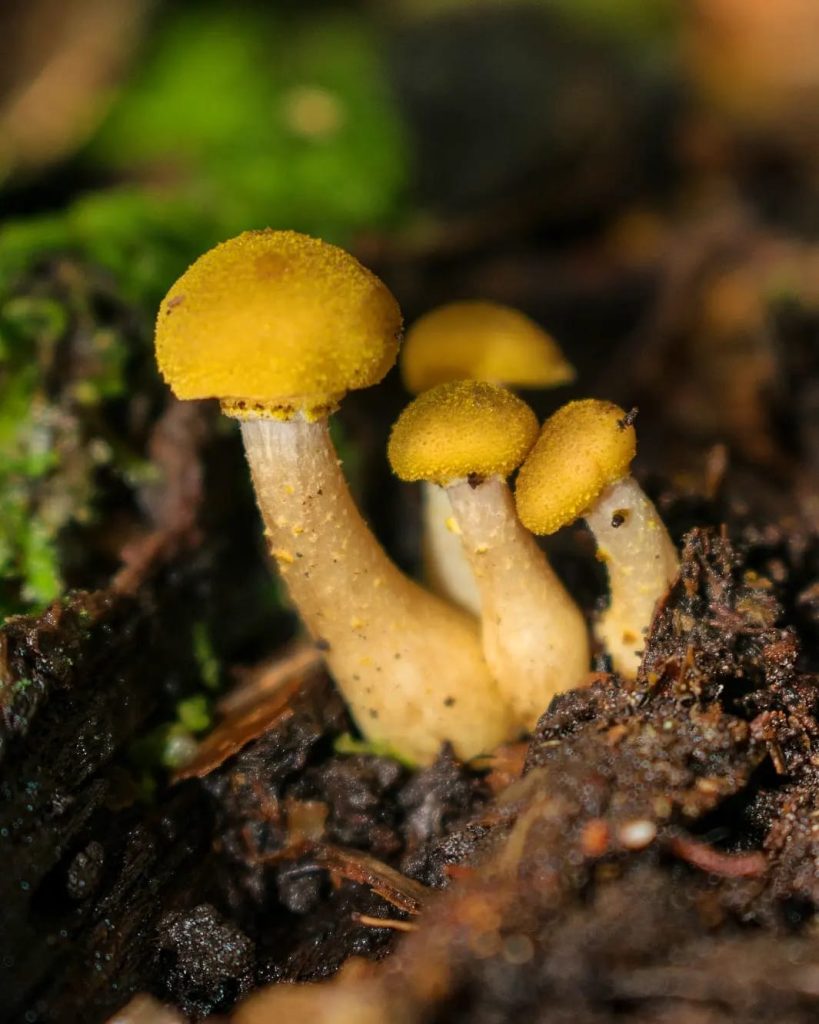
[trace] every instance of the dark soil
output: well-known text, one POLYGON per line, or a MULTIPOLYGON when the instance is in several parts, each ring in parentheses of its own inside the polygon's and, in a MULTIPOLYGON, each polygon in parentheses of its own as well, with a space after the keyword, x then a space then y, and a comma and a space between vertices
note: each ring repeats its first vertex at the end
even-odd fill
POLYGON ((818 691, 814 677, 799 671, 799 644, 794 630, 778 626, 778 603, 726 540, 716 534, 697 530, 687 540, 681 577, 655 623, 641 677, 633 687, 603 675, 588 689, 559 696, 542 719, 529 749, 525 773, 482 817, 491 821, 475 871, 430 904, 403 947, 380 974, 345 986, 383 1014, 375 1019, 448 1022, 547 1021, 813 1021, 819 1008, 819 948, 811 922, 816 906, 816 755, 818 691))
POLYGON ((393 760, 371 755, 341 755, 333 752, 333 738, 352 728, 342 702, 328 681, 323 678, 299 690, 288 703, 287 718, 202 780, 216 813, 220 901, 223 912, 236 924, 231 931, 212 906, 196 906, 186 915, 170 914, 162 922, 161 982, 156 991, 192 1015, 230 1007, 237 996, 266 981, 309 981, 333 975, 351 955, 379 960, 392 951, 398 931, 360 922, 358 916, 402 922, 416 914, 432 889, 447 885, 449 866, 467 858, 484 829, 460 830, 488 802, 489 790, 484 780, 467 770, 445 749, 433 766, 414 774, 393 760), (212 938, 191 943, 190 934, 195 922, 212 938), (208 957, 203 961, 196 951, 208 947, 208 957))
POLYGON ((216 805, 223 907, 243 932, 230 932, 209 906, 163 922, 163 965, 177 952, 158 992, 195 1016, 208 990, 212 1009, 225 1008, 226 964, 236 963, 226 991, 241 993, 254 981, 316 980, 333 973, 352 955, 379 960, 394 948, 396 932, 355 923, 361 914, 418 924, 367 997, 391 1021, 399 1011, 412 1021, 664 1021, 813 1020, 819 1007, 819 949, 810 926, 817 900, 816 757, 819 699, 815 677, 804 671, 798 631, 785 625, 778 597, 795 568, 788 564, 778 589, 749 567, 776 558, 774 537, 734 546, 715 530, 698 529, 687 535, 681 575, 655 622, 640 677, 633 686, 602 673, 591 686, 556 698, 530 743, 523 778, 488 803, 488 785, 444 756, 414 779, 393 762, 381 758, 333 755, 327 736, 347 727, 342 707, 322 683, 294 699, 292 716, 205 778, 205 787, 216 805), (208 981, 178 967, 191 948, 183 922, 203 921, 214 963, 208 981), (306 808, 320 824, 312 838, 292 829, 306 808), (427 983, 444 968, 446 984, 427 983))
MULTIPOLYGON (((684 552, 681 575, 656 618, 638 680, 626 686, 599 655, 590 687, 557 697, 529 743, 466 767, 444 749, 434 766, 415 774, 388 757, 339 751, 352 726, 339 696, 322 672, 297 673, 271 695, 260 689, 222 718, 175 781, 145 794, 130 754, 201 683, 192 636, 204 624, 224 670, 280 654, 293 616, 272 602, 259 529, 237 440, 224 434, 212 410, 167 404, 156 379, 128 399, 144 412, 137 431, 122 434, 164 474, 160 483, 99 482, 100 509, 127 508, 123 529, 76 546, 90 561, 66 560, 67 579, 94 587, 123 565, 106 590, 73 596, 38 617, 12 619, 0 633, 0 878, 2 1019, 65 1024, 101 1022, 137 992, 150 992, 194 1020, 225 1013, 268 982, 321 981, 316 1008, 344 992, 379 1024, 504 1024, 508 1022, 701 1024, 814 1022, 819 1012, 819 873, 819 594, 817 304, 800 279, 750 323, 714 318, 714 282, 735 271, 760 296, 777 271, 813 256, 813 245, 778 235, 738 207, 730 215, 667 231, 666 248, 641 267, 611 249, 602 223, 545 243, 522 227, 421 254, 372 243, 374 267, 399 284, 409 318, 443 298, 481 294, 519 305, 556 329, 580 371, 576 394, 600 394, 640 408, 638 472, 684 552)), ((408 567, 418 555, 411 498, 385 479, 383 437, 405 397, 394 379, 345 403, 345 426, 362 460, 361 501, 390 550, 408 567)), ((548 544, 556 567, 590 616, 605 593, 589 536, 578 525, 548 544)), ((570 395, 530 396, 541 415, 570 395)), ((71 353, 84 335, 72 326, 61 350, 71 353)), ((28 287, 52 295, 46 270, 28 287)), ((298 1019, 271 1009, 267 1019, 298 1019)))
MULTIPOLYGON (((74 599, 39 618, 13 620, 4 628, 1 838, 13 868, 0 879, 5 914, 2 963, 13 994, 8 1020, 102 1021, 135 992, 148 991, 194 1020, 221 1013, 267 983, 326 980, 346 968, 338 985, 386 1022, 614 1021, 664 1022, 813 1021, 819 1008, 819 949, 813 936, 819 888, 816 878, 819 592, 819 538, 811 512, 814 465, 809 317, 798 305, 772 317, 773 380, 789 380, 790 407, 775 386, 742 390, 702 434, 678 428, 691 386, 668 370, 674 353, 689 352, 696 327, 658 333, 651 359, 629 365, 622 387, 641 401, 642 477, 684 553, 681 576, 655 621, 639 679, 628 687, 599 664, 591 686, 556 698, 527 747, 499 751, 490 764, 464 767, 445 749, 434 766, 415 774, 389 758, 336 750, 353 725, 330 681, 319 671, 298 673, 272 694, 254 690, 205 738, 194 761, 145 803, 128 752, 197 683, 190 631, 204 619, 227 666, 274 651, 288 619, 281 612, 266 644, 259 639, 269 620, 245 595, 244 581, 263 578, 253 509, 244 490, 239 520, 218 481, 239 479, 241 455, 207 416, 161 411, 150 433, 151 457, 165 468, 165 486, 136 496, 146 520, 114 589, 74 599), (730 452, 718 443, 722 436, 744 439, 730 452)), ((599 605, 604 585, 586 534, 577 527, 549 546, 555 564, 589 615, 599 605)), ((692 323, 714 242, 697 238, 690 242, 692 323)), ((389 388, 381 406, 352 405, 348 425, 386 422, 399 398, 389 388)), ((739 347, 726 371, 754 354, 739 347)), ((412 534, 397 549, 412 561, 412 534)), ((380 506, 389 521, 393 489, 380 506)), ((753 245, 737 259, 753 262, 753 245)))

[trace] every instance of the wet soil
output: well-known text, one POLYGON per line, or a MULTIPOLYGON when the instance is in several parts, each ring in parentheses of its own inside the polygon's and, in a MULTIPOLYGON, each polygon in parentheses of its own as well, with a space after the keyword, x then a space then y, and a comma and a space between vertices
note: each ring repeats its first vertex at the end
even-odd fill
MULTIPOLYGON (((781 608, 766 582, 746 567, 755 550, 739 551, 715 530, 695 530, 686 539, 681 575, 655 622, 640 678, 632 686, 603 673, 588 688, 557 697, 540 722, 528 750, 524 776, 479 813, 484 832, 468 855, 469 868, 443 894, 431 894, 413 932, 380 971, 346 979, 313 994, 315 1010, 340 992, 373 1010, 375 1021, 634 1021, 692 1022, 814 1020, 819 1006, 819 947, 815 935, 817 829, 816 762, 819 698, 816 677, 800 668, 799 636, 782 622, 781 608)), ((270 1019, 278 1004, 275 996, 243 1011, 241 1022, 270 1019)))
MULTIPOLYGON (((225 666, 280 657, 288 616, 249 598, 266 574, 251 496, 232 487, 243 471, 241 454, 210 413, 157 404, 143 444, 165 473, 163 486, 147 484, 128 498, 132 518, 114 585, 4 626, 0 684, 0 838, 9 854, 0 884, 6 916, 0 961, 7 977, 9 1020, 100 1022, 140 990, 168 1002, 191 1020, 227 1013, 269 983, 327 981, 314 997, 330 1007, 337 991, 365 1000, 370 1019, 387 1022, 623 1021, 687 1024, 815 1020, 819 1008, 817 739, 819 735, 819 534, 816 513, 815 297, 806 288, 739 321, 713 298, 715 282, 736 270, 754 294, 777 268, 814 257, 758 227, 740 211, 726 221, 678 236, 653 271, 652 302, 604 352, 581 334, 575 341, 584 390, 640 405, 638 472, 683 551, 682 573, 654 622, 639 679, 627 686, 598 655, 589 687, 557 697, 526 744, 478 765, 462 766, 445 749, 434 765, 419 774, 376 754, 343 753, 352 725, 337 693, 322 671, 298 672, 272 693, 260 688, 221 718, 190 765, 149 797, 137 791, 128 749, 192 688, 200 670, 192 653, 193 628, 206 621, 225 666)), ((494 275, 532 293, 521 304, 535 311, 546 269, 555 269, 554 296, 586 308, 591 277, 602 320, 614 293, 641 275, 608 259, 602 246, 564 273, 529 252, 526 275, 515 252, 458 257, 458 289, 479 292, 494 275)), ((588 538, 579 526, 549 544, 556 567, 590 616, 605 590, 588 538)), ((376 510, 375 525, 406 565, 417 555, 405 493, 365 471, 362 503, 376 510)), ((346 422, 367 466, 403 397, 393 381, 377 397, 352 399, 346 422)), ((408 274, 409 303, 420 306, 442 264, 434 257, 408 274)))

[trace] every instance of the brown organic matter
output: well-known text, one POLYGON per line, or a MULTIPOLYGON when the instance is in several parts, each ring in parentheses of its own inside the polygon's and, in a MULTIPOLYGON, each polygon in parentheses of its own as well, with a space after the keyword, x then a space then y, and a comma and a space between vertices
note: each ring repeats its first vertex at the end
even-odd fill
MULTIPOLYGON (((698 529, 687 536, 680 579, 654 625, 643 670, 635 684, 626 688, 615 676, 602 676, 589 688, 557 697, 533 736, 523 780, 511 786, 483 818, 493 820, 481 841, 477 869, 426 905, 415 930, 382 968, 364 979, 338 980, 347 997, 378 1009, 378 1019, 409 1021, 607 1021, 622 1020, 690 1022, 813 1020, 819 1007, 819 946, 809 929, 800 929, 816 898, 810 825, 815 789, 817 689, 813 677, 797 670, 799 647, 794 630, 779 626, 781 610, 773 596, 745 571, 744 558, 719 534, 698 529)), ((241 1012, 243 1024, 274 1014, 277 996, 274 989, 241 1012)), ((315 1005, 334 996, 316 988, 315 1005)))

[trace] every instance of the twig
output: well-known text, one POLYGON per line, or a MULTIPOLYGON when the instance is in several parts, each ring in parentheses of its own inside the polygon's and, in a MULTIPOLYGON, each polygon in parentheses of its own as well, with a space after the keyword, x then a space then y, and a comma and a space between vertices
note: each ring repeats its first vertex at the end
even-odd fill
POLYGON ((258 665, 241 671, 241 683, 224 696, 217 706, 221 715, 229 716, 255 704, 298 676, 305 680, 320 671, 323 663, 323 654, 314 644, 301 641, 297 642, 258 665))
POLYGON ((674 854, 694 867, 712 874, 728 878, 758 877, 766 872, 767 864, 765 856, 760 852, 740 854, 723 853, 704 843, 689 837, 678 835, 669 839, 668 847, 674 854))
POLYGON ((402 932, 410 932, 417 931, 417 925, 411 922, 388 918, 381 918, 354 912, 353 917, 360 924, 371 927, 384 928, 402 932))

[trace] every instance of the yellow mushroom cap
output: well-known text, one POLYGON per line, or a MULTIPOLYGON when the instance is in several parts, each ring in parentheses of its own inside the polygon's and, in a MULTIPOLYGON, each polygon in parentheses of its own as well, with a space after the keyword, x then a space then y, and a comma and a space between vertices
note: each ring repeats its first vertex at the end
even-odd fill
POLYGON ((332 407, 349 390, 377 384, 396 360, 401 324, 400 307, 385 285, 348 253, 338 247, 292 231, 249 231, 221 244, 204 254, 177 280, 161 304, 156 327, 156 350, 160 370, 176 395, 182 399, 222 398, 224 410, 233 415, 290 415, 297 409, 314 413, 332 407))
POLYGON ((537 437, 538 427, 536 416, 526 403, 504 388, 484 382, 463 381, 444 384, 422 394, 406 407, 393 427, 388 447, 388 455, 394 472, 402 479, 408 481, 426 480, 444 485, 454 480, 476 475, 483 477, 492 475, 507 476, 521 463, 537 437))
POLYGON ((630 465, 636 453, 636 436, 634 428, 626 422, 626 413, 614 403, 590 399, 567 403, 544 423, 538 439, 520 470, 516 486, 516 503, 521 522, 535 534, 550 534, 587 512, 605 488, 628 474, 630 465))
POLYGON ((416 394, 446 381, 469 379, 483 380, 514 387, 535 388, 556 386, 574 379, 575 371, 552 338, 533 321, 518 310, 487 301, 459 301, 435 309, 420 318, 407 333, 402 352, 401 367, 405 385, 409 391, 416 394))

